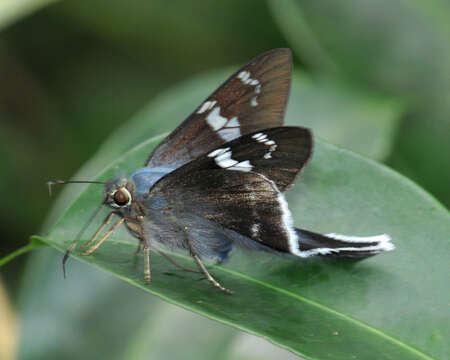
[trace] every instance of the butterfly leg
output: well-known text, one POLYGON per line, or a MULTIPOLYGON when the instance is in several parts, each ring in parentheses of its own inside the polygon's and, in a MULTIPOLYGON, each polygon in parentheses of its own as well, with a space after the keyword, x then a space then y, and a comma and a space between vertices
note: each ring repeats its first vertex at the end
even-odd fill
POLYGON ((85 256, 92 254, 112 233, 116 230, 118 226, 124 222, 124 218, 120 218, 111 228, 98 242, 93 245, 87 250, 81 253, 80 254, 80 255, 85 256))
MULTIPOLYGON (((142 245, 144 260, 144 281, 146 285, 150 285, 151 281, 150 255, 150 237, 146 234, 145 227, 143 221, 144 221, 144 217, 139 215, 138 219, 140 223, 142 231, 141 235, 140 244, 140 249, 141 247, 142 245)), ((138 252, 140 252, 139 248, 138 252)))
POLYGON ((213 278, 204 265, 199 257, 195 252, 188 234, 186 232, 188 244, 191 256, 192 256, 206 278, 209 281, 216 287, 226 293, 230 294, 234 293, 232 291, 222 286, 218 281, 213 278))
POLYGON ((171 263, 181 269, 188 272, 198 273, 202 273, 202 271, 197 270, 189 268, 179 264, 174 260, 171 258, 166 254, 160 251, 158 252, 164 257, 171 263))
POLYGON ((102 230, 110 223, 111 219, 115 213, 114 211, 109 214, 108 214, 103 223, 94 234, 90 240, 86 243, 82 245, 81 244, 81 248, 85 248, 91 246, 94 242, 102 230))
POLYGON ((215 280, 207 270, 203 263, 201 261, 199 257, 195 254, 191 254, 203 273, 207 279, 209 281, 216 287, 226 293, 230 294, 234 293, 232 291, 222 286, 219 282, 215 280))
POLYGON ((144 241, 143 249, 144 257, 144 280, 146 285, 150 285, 151 281, 151 277, 150 260, 150 241, 146 238, 144 241))
POLYGON ((144 240, 140 239, 139 238, 139 243, 138 248, 135 254, 137 255, 140 254, 141 250, 142 251, 144 247, 144 240))

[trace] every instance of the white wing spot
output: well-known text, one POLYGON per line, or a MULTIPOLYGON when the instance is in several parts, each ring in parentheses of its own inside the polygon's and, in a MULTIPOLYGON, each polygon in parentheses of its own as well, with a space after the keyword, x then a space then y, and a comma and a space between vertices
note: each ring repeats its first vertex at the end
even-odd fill
POLYGON ((240 125, 238 121, 238 117, 232 117, 234 118, 230 119, 226 125, 227 128, 234 127, 239 127, 240 125))
POLYGON ((231 159, 231 151, 227 151, 215 157, 215 159, 214 159, 217 165, 223 168, 228 168, 238 164, 238 161, 231 159))
POLYGON ((246 168, 252 169, 254 167, 250 164, 249 160, 244 160, 246 161, 240 162, 237 164, 237 167, 246 168))
POLYGON ((241 71, 238 75, 237 77, 241 79, 245 84, 248 84, 248 81, 250 77, 250 72, 246 71, 241 71))
POLYGON ((260 224, 256 223, 251 225, 251 230, 253 237, 257 237, 259 236, 260 228, 260 224))
MULTIPOLYGON (((240 132, 240 126, 237 115, 230 119, 225 117, 220 114, 221 109, 220 106, 216 106, 207 116, 206 121, 211 128, 223 139, 227 141, 237 138, 241 135, 240 132)), ((197 113, 204 108, 209 108, 203 105, 197 113)), ((215 100, 213 106, 216 103, 215 100)))
POLYGON ((215 150, 208 154, 208 157, 215 157, 222 154, 226 152, 231 149, 228 147, 226 148, 219 148, 215 150))
POLYGON ((262 133, 258 133, 252 136, 256 141, 257 141, 261 143, 265 142, 267 139, 267 135, 262 133))
POLYGON ((204 102, 197 112, 197 114, 201 114, 213 108, 217 101, 213 100, 214 101, 208 101, 204 102))
POLYGON ((249 71, 241 71, 237 76, 243 83, 247 85, 254 86, 255 90, 254 91, 256 95, 251 98, 250 105, 254 107, 258 106, 257 95, 260 94, 261 90, 261 85, 258 79, 252 79, 249 71))
POLYGON ((265 145, 270 146, 269 151, 264 155, 264 159, 268 159, 272 158, 272 153, 277 149, 277 145, 275 141, 270 139, 269 140, 267 135, 263 133, 257 133, 253 135, 252 134, 252 138, 259 142, 264 144, 265 145))
POLYGON ((215 107, 208 115, 206 119, 208 124, 212 127, 214 131, 216 131, 220 129, 226 124, 228 120, 227 118, 220 115, 220 107, 215 107))
POLYGON ((220 167, 225 169, 232 170, 247 172, 252 170, 253 166, 251 164, 249 160, 244 160, 246 161, 239 162, 231 158, 232 154, 229 147, 225 148, 219 148, 208 154, 208 157, 213 157, 216 164, 220 167))

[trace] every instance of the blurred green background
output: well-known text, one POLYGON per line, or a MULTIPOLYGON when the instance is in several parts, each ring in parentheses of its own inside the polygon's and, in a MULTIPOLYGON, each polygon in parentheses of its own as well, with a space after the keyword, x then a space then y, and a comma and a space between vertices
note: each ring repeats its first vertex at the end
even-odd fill
MULTIPOLYGON (((289 47, 293 50, 295 73, 287 120, 300 118, 322 139, 381 161, 414 180, 448 207, 450 197, 450 3, 443 1, 349 1, 315 0, 210 2, 206 1, 83 1, 3 0, 0 4, 0 184, 2 190, 0 258, 28 242, 29 235, 40 232, 53 200, 48 197, 45 182, 52 178, 68 179, 96 152, 111 134, 120 149, 120 130, 132 123, 148 124, 156 135, 174 128, 189 112, 234 70, 262 52, 275 47, 289 47), (179 108, 171 124, 158 124, 157 109, 179 108), (155 108, 155 118, 139 119, 139 110, 149 106, 155 108), (175 96, 179 103, 167 104, 175 96)), ((95 358, 99 351, 113 359, 202 358, 296 358, 258 339, 204 319, 147 296, 112 277, 80 264, 71 264, 76 275, 62 283, 58 257, 53 250, 45 249, 14 261, 1 270, 0 327, 0 358, 10 359, 19 336, 13 331, 17 316, 22 320, 19 358, 33 359, 72 358, 95 358), (195 338, 182 341, 184 331, 194 331, 195 338), (171 345, 175 336, 181 344, 176 347, 171 345), (98 326, 105 335, 99 339, 98 326)))

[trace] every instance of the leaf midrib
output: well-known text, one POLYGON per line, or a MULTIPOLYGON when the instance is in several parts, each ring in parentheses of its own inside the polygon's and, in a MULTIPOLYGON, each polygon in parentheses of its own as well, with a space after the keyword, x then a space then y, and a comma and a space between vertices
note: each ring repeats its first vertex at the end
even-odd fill
MULTIPOLYGON (((435 360, 433 357, 405 343, 394 337, 350 316, 339 312, 320 303, 271 284, 254 278, 239 272, 223 267, 212 264, 208 265, 218 271, 222 271, 238 278, 240 278, 292 298, 324 311, 366 330, 403 348, 413 354, 415 354, 426 360, 435 360)), ((187 304, 172 299, 136 281, 120 275, 112 269, 103 265, 89 261, 75 254, 74 257, 85 263, 93 265, 113 274, 123 280, 171 303, 203 315, 209 318, 259 336, 261 335, 237 323, 228 321, 210 314, 204 312, 197 308, 191 307, 187 304)), ((277 344, 294 352, 298 353, 298 349, 294 349, 271 338, 267 338, 272 342, 277 344)), ((125 246, 133 246, 129 242, 112 239, 106 242, 113 243, 125 246)), ((185 260, 193 260, 189 257, 178 253, 167 252, 171 255, 185 260)), ((35 236, 36 238, 52 245, 56 244, 43 237, 35 236)), ((65 250, 56 246, 57 249, 64 252, 65 250)))

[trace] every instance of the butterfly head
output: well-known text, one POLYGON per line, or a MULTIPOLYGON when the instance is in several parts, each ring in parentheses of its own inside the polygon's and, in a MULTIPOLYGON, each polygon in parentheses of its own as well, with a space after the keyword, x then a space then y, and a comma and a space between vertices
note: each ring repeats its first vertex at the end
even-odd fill
POLYGON ((128 207, 132 204, 133 198, 133 189, 132 183, 128 181, 128 179, 119 177, 121 178, 115 178, 111 180, 105 184, 105 199, 104 204, 109 206, 115 209, 122 209, 128 207))

